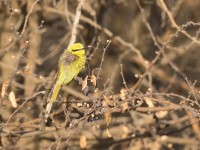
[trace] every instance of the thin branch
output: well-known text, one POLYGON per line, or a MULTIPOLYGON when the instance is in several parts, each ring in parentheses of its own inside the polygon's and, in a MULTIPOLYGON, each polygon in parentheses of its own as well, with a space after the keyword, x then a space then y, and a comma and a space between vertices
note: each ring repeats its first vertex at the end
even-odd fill
POLYGON ((77 35, 77 30, 79 22, 81 16, 81 12, 83 5, 85 1, 86 0, 80 0, 76 10, 76 14, 74 20, 72 29, 72 33, 71 38, 69 43, 68 48, 74 43, 75 43, 77 35))
POLYGON ((168 9, 164 1, 165 0, 159 0, 163 8, 163 9, 167 14, 171 22, 172 26, 182 33, 186 36, 191 40, 198 44, 200 44, 200 43, 196 38, 189 35, 185 30, 181 30, 181 29, 177 24, 174 19, 172 15, 168 9))

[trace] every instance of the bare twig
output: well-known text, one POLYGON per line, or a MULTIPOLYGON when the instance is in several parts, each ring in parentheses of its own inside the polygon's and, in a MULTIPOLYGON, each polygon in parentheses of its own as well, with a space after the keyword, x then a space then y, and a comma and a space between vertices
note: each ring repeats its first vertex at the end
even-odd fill
POLYGON ((77 33, 77 29, 81 15, 81 10, 83 5, 85 1, 86 0, 80 0, 76 10, 76 14, 73 22, 72 33, 70 41, 68 47, 70 47, 76 40, 77 33))
POLYGON ((120 64, 120 69, 121 69, 120 73, 122 77, 123 81, 123 83, 126 89, 128 89, 127 84, 125 80, 122 68, 122 64, 120 64))
POLYGON ((198 44, 200 44, 200 43, 196 38, 189 35, 185 30, 181 30, 181 29, 177 24, 174 19, 172 15, 168 9, 164 1, 165 0, 159 0, 163 8, 163 9, 167 14, 170 20, 173 27, 174 27, 179 31, 189 38, 191 40, 198 44))
POLYGON ((24 25, 22 29, 21 36, 24 34, 28 21, 29 17, 31 14, 35 6, 40 0, 36 0, 32 5, 29 12, 28 13, 25 18, 25 20, 24 25))

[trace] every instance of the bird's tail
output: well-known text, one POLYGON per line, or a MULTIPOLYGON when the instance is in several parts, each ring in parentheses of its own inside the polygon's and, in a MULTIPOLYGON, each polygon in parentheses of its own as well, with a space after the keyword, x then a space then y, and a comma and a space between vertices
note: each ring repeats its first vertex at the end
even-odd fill
POLYGON ((58 80, 54 86, 53 91, 51 93, 50 99, 46 107, 46 114, 45 115, 46 121, 47 123, 47 119, 50 113, 53 102, 55 102, 56 99, 58 95, 59 91, 61 87, 61 84, 58 83, 58 80))

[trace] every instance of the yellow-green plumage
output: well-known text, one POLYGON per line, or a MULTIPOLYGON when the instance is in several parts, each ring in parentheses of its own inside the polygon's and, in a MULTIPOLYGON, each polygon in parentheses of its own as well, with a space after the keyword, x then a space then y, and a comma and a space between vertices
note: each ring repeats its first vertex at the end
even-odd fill
POLYGON ((47 105, 46 110, 47 111, 46 118, 48 117, 48 113, 49 114, 53 103, 56 99, 60 89, 62 85, 64 85, 70 82, 74 77, 78 75, 78 73, 84 69, 85 65, 86 58, 85 57, 85 53, 84 46, 80 43, 75 43, 67 49, 66 49, 60 58, 58 68, 58 74, 56 82, 53 88, 52 94, 51 94, 49 102, 47 105))

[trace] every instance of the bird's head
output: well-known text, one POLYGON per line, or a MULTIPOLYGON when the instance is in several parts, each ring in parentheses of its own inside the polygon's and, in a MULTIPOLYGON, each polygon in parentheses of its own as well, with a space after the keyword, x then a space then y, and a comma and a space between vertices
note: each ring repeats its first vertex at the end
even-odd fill
POLYGON ((68 49, 68 51, 72 53, 72 54, 80 57, 85 55, 85 50, 83 44, 79 43, 75 43, 71 45, 68 49))

